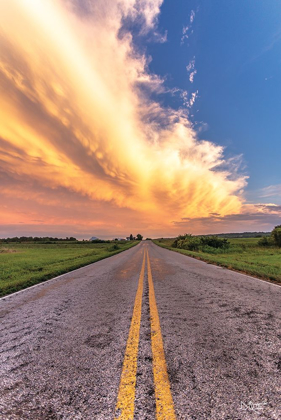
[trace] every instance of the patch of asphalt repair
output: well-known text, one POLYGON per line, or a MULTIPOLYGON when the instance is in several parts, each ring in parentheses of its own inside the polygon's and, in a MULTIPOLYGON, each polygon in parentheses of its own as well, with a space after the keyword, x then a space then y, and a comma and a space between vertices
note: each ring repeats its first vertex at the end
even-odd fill
MULTIPOLYGON (((106 420, 113 419, 123 361, 142 261, 143 246, 148 248, 170 382, 177 418, 190 420, 234 420, 281 419, 281 288, 268 283, 166 250, 147 241, 127 251, 65 275, 58 279, 0 300, 1 325, 0 330, 0 420, 24 419, 33 420, 61 419, 106 420)), ((135 419, 142 420, 155 418, 155 400, 153 380, 147 278, 145 274, 138 362, 135 408, 135 419)))

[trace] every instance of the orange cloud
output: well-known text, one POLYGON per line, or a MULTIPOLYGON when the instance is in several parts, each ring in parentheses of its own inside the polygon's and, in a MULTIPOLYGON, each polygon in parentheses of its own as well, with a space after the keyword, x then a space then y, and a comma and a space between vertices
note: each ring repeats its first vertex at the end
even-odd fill
MULTIPOLYGON (((54 223, 83 225, 83 221, 95 220, 106 225, 114 212, 115 225, 125 226, 129 218, 132 227, 138 225, 150 232, 154 226, 162 226, 166 233, 174 230, 173 219, 207 217, 213 212, 223 216, 240 213, 245 176, 232 177, 223 156, 223 148, 207 141, 199 141, 185 113, 163 108, 144 93, 143 86, 148 90, 162 90, 163 81, 148 72, 146 57, 138 54, 134 48, 131 35, 121 31, 124 18, 137 19, 142 22, 144 32, 153 29, 163 0, 130 0, 81 2, 50 0, 11 0, 0 4, 1 27, 0 32, 0 159, 3 176, 2 202, 17 200, 25 209, 24 224, 36 219, 35 214, 44 202, 46 218, 54 223), (70 209, 66 218, 65 211, 71 201, 69 197, 60 198, 59 191, 66 191, 78 202, 83 202, 84 209, 70 209), (9 191, 7 175, 14 186, 9 191), (56 199, 61 205, 52 205, 56 199), (99 212, 94 211, 98 204, 99 212)), ((15 223, 19 214, 12 208, 1 214, 7 221, 15 223)))

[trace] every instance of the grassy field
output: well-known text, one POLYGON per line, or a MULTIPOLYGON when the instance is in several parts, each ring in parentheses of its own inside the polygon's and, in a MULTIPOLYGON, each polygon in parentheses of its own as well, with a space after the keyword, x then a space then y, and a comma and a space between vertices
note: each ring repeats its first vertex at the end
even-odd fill
POLYGON ((175 248, 170 247, 175 239, 160 239, 152 241, 156 244, 165 248, 212 263, 231 269, 243 272, 264 279, 271 280, 277 282, 281 282, 281 248, 275 247, 263 247, 258 245, 258 238, 240 238, 236 239, 229 239, 230 245, 229 249, 214 249, 213 252, 206 252, 200 251, 198 252, 175 248))
POLYGON ((68 243, 60 242, 51 244, 29 243, 12 243, 0 244, 0 297, 62 274, 121 252, 137 244, 137 240, 130 242, 120 242, 115 245, 112 243, 101 243, 95 244, 86 242, 84 243, 68 243))

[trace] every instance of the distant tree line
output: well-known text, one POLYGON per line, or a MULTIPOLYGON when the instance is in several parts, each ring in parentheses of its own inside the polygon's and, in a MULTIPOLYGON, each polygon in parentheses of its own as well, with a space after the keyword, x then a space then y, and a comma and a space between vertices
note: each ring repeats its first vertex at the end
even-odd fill
MULTIPOLYGON (((215 236, 223 238, 260 238, 266 236, 270 236, 270 232, 243 232, 241 233, 226 233, 216 234, 215 236)), ((214 236, 212 235, 207 235, 210 236, 214 236)))
MULTIPOLYGON (((88 243, 89 241, 84 241, 86 240, 81 241, 77 240, 77 238, 71 236, 71 237, 62 238, 52 237, 43 237, 23 236, 19 237, 15 236, 17 237, 0 238, 0 243, 34 243, 34 242, 38 243, 42 243, 67 242, 88 243)), ((136 236, 130 235, 130 240, 137 240, 142 241, 143 237, 139 232, 136 236)), ((92 243, 110 243, 111 241, 112 240, 104 240, 96 238, 96 239, 90 241, 92 243)), ((121 239, 116 238, 113 241, 117 241, 121 239)))
POLYGON ((30 237, 22 236, 20 237, 16 237, 1 239, 0 240, 1 243, 6 243, 15 242, 19 243, 24 242, 42 242, 46 243, 51 242, 57 242, 66 241, 73 242, 78 240, 74 237, 59 238, 55 237, 36 237, 28 236, 30 237))

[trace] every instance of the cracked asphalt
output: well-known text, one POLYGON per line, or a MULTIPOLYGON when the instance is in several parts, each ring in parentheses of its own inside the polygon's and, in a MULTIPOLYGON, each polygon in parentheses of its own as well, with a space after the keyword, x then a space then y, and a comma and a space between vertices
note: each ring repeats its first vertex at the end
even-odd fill
MULTIPOLYGON (((114 256, 0 300, 0 420, 26 419, 30 420, 57 419, 101 420, 114 418, 115 409, 124 357, 145 247, 148 250, 164 346, 166 362, 175 412, 178 419, 215 420, 281 419, 281 287, 276 285, 205 263, 159 247, 147 240, 137 246, 114 256)), ((150 315, 146 267, 145 271, 137 368, 134 418, 140 420, 156 418, 150 327, 150 315)))

